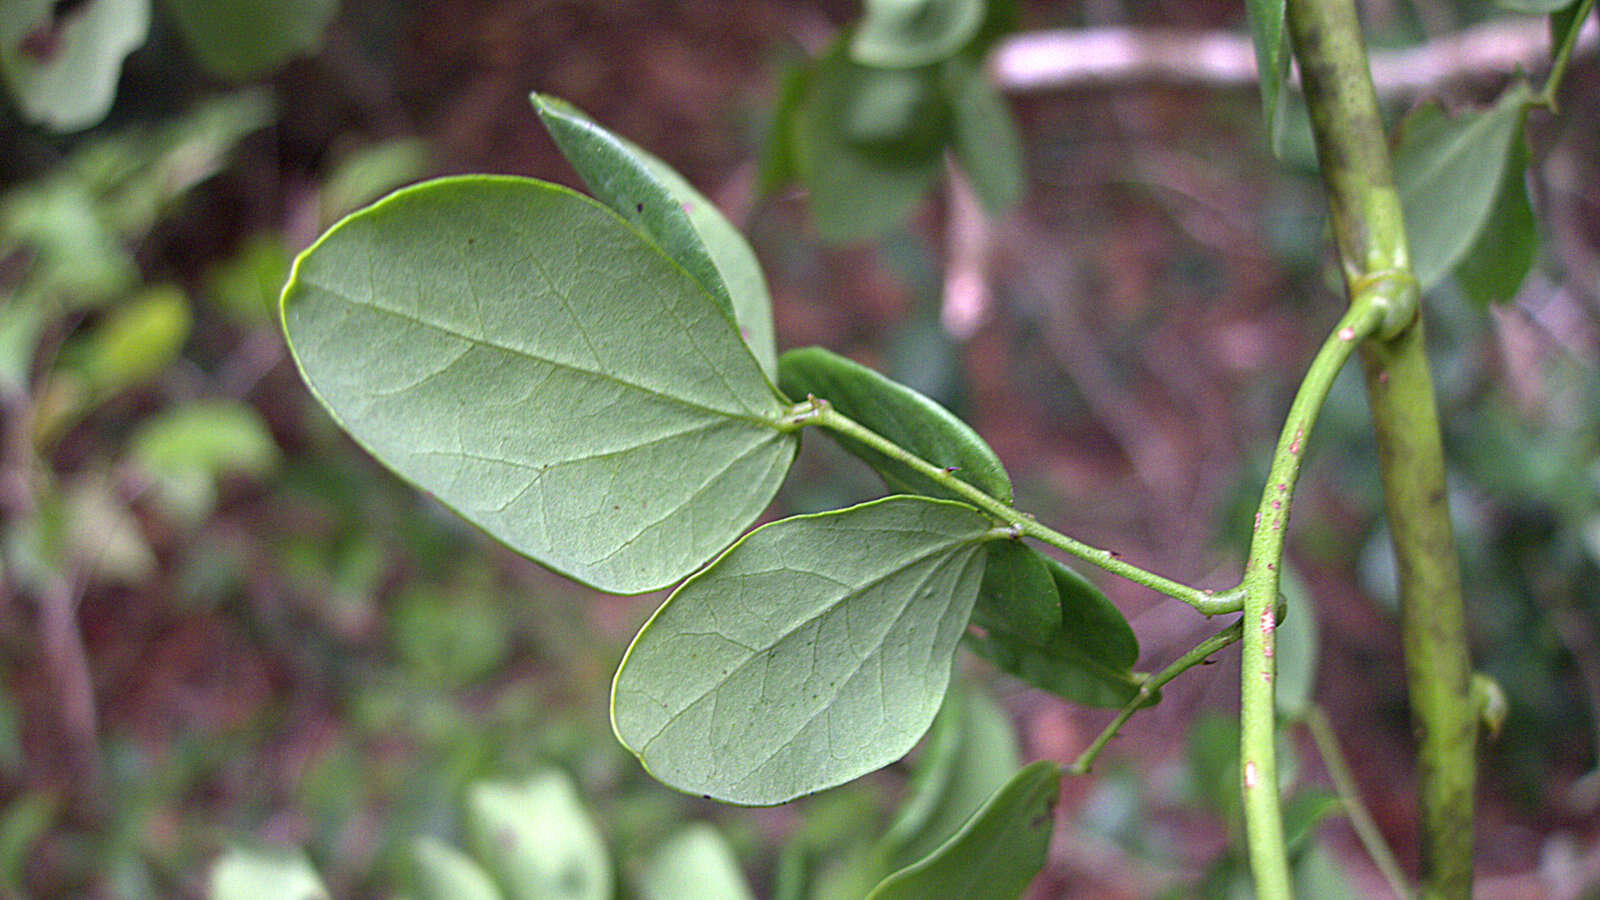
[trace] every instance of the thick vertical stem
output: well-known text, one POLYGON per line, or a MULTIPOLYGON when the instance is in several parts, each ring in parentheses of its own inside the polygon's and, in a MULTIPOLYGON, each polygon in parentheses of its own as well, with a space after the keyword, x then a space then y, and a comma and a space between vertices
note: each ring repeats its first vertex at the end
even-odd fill
POLYGON ((1391 315, 1380 336, 1362 349, 1380 461, 1380 473, 1400 576, 1403 638, 1413 721, 1418 735, 1423 898, 1467 898, 1471 896, 1476 722, 1459 571, 1448 512, 1441 438, 1401 211, 1353 0, 1288 0, 1289 28, 1312 121, 1342 268, 1352 304, 1375 292, 1391 294, 1391 315))

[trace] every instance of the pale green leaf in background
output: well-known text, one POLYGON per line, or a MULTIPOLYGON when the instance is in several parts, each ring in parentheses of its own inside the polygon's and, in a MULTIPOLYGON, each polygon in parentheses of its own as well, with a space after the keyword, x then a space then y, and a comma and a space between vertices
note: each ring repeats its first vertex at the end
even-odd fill
POLYGON ((59 131, 81 130, 99 122, 111 108, 125 57, 145 41, 150 21, 150 0, 96 0, 56 17, 52 0, 7 0, 0 16, 0 73, 25 118, 59 131))
POLYGON ((782 520, 757 529, 676 590, 642 629, 621 664, 613 689, 613 723, 618 737, 657 779, 681 790, 741 804, 776 804, 846 782, 898 759, 910 750, 932 722, 948 686, 954 649, 967 624, 982 576, 985 542, 997 536, 988 517, 963 504, 902 495, 837 511, 782 520))
POLYGON ((883 146, 862 145, 850 135, 849 126, 864 85, 885 75, 885 70, 870 69, 851 61, 842 40, 816 62, 810 81, 810 96, 796 114, 796 166, 803 184, 809 189, 811 209, 821 236, 831 242, 866 240, 906 221, 940 173, 948 125, 947 116, 929 116, 919 121, 921 130, 904 138, 900 152, 886 152, 883 146))
POLYGON ((1507 90, 1496 104, 1488 109, 1451 117, 1432 104, 1417 108, 1403 123, 1395 159, 1395 173, 1404 212, 1413 269, 1424 291, 1434 286, 1454 270, 1485 229, 1520 141, 1529 97, 1527 85, 1519 82, 1507 90))
MULTIPOLYGON (((1008 504, 1013 499, 1010 479, 996 454, 971 427, 933 400, 858 363, 820 347, 808 347, 785 352, 779 359, 779 385, 796 402, 811 396, 826 400, 839 412, 935 466, 950 467, 955 477, 1008 504)), ((891 490, 954 499, 958 496, 908 466, 854 440, 830 433, 845 449, 869 464, 881 475, 891 490)))
POLYGON ((1539 227, 1529 199, 1526 178, 1528 152, 1525 140, 1515 140, 1494 205, 1474 246, 1465 254, 1455 270, 1456 281, 1466 296, 1481 306, 1507 302, 1515 298, 1536 260, 1540 241, 1539 227))
POLYGON ((173 285, 153 285, 128 301, 118 305, 93 329, 77 339, 62 352, 72 358, 73 366, 96 395, 105 396, 137 385, 157 374, 175 359, 188 336, 191 322, 188 300, 181 289, 173 285))
POLYGON ((855 61, 868 66, 891 67, 911 67, 924 65, 948 58, 958 52, 976 36, 984 21, 986 3, 982 0, 865 0, 865 14, 850 43, 850 52, 855 61))
POLYGON ((1276 704, 1279 715, 1288 721, 1305 715, 1313 699, 1319 650, 1319 635, 1314 601, 1303 580, 1294 572, 1286 569, 1281 576, 1280 591, 1286 601, 1288 613, 1277 629, 1277 643, 1275 654, 1277 677, 1275 684, 1276 704))
POLYGON ((404 190, 337 225, 299 258, 283 298, 284 327, 302 374, 314 393, 355 439, 387 465, 512 548, 576 579, 616 593, 638 593, 677 581, 726 546, 764 509, 793 460, 799 437, 777 426, 787 408, 717 302, 693 278, 609 209, 563 188, 527 179, 477 176, 437 180, 404 190))
POLYGON ((1054 762, 1040 761, 1021 769, 958 833, 928 857, 891 875, 869 894, 866 900, 1017 900, 1044 865, 1054 825, 1054 810, 1060 791, 1060 769, 1054 762))
POLYGON ((198 524, 215 504, 217 479, 228 474, 260 476, 269 472, 278 460, 278 449, 259 414, 251 407, 237 401, 222 400, 187 404, 168 409, 140 422, 129 442, 130 457, 154 479, 158 500, 187 524, 198 524))
POLYGON ((532 101, 560 150, 577 171, 596 198, 644 232, 685 269, 731 314, 745 341, 770 377, 776 377, 776 356, 770 298, 762 269, 748 242, 716 206, 666 163, 594 122, 570 104, 556 98, 535 93, 532 101))
POLYGON ((693 824, 678 832, 655 852, 640 878, 640 890, 643 900, 755 900, 731 849, 715 829, 706 824, 693 824))
POLYGON ((361 148, 342 159, 324 182, 320 192, 319 206, 322 222, 330 223, 400 187, 427 175, 431 162, 431 152, 426 141, 420 138, 396 138, 383 141, 361 148))
POLYGON ((1015 729, 1005 711, 981 687, 958 681, 959 689, 952 690, 945 701, 947 712, 953 705, 961 711, 955 720, 953 749, 947 762, 941 759, 929 760, 939 768, 920 781, 914 780, 913 793, 885 837, 897 866, 911 865, 929 855, 963 827, 986 801, 1012 778, 1021 764, 1015 729), (909 813, 919 804, 927 809, 914 817, 909 813))
POLYGON ((314 52, 322 42, 324 31, 338 9, 337 0, 165 0, 191 50, 200 61, 215 74, 234 80, 242 80, 267 73, 296 57, 314 52))
POLYGON ((412 849, 414 887, 418 900, 502 900, 503 895, 483 868, 462 852, 432 837, 421 837, 414 841, 412 849))
POLYGON ((614 891, 611 864, 602 836, 569 777, 558 770, 544 770, 521 783, 479 782, 468 789, 466 818, 469 842, 477 860, 493 875, 508 900, 610 900, 614 891))
POLYGON ((331 900, 331 896, 301 851, 235 848, 227 852, 213 866, 210 883, 210 900, 263 900, 268 897, 277 900, 331 900))
POLYGON ((997 215, 1016 205, 1025 193, 1026 177, 1021 138, 1015 121, 1005 101, 988 81, 981 67, 965 57, 955 57, 943 64, 943 73, 953 112, 953 152, 980 202, 991 215, 997 215))

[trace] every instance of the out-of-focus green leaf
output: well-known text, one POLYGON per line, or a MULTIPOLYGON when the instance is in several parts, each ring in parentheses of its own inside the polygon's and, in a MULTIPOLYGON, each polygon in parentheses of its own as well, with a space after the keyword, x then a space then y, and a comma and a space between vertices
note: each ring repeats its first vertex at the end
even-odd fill
POLYGON ((1277 153, 1285 117, 1286 103, 1283 87, 1288 71, 1290 56, 1287 35, 1284 28, 1286 13, 1286 0, 1248 0, 1245 5, 1258 69, 1259 89, 1269 146, 1277 153))
POLYGON ((158 285, 146 289, 139 295, 116 307, 92 330, 66 350, 76 362, 75 368, 97 396, 104 397, 140 384, 165 368, 178 354, 189 333, 190 317, 188 301, 181 289, 170 285, 158 285))
POLYGON ((850 52, 855 61, 868 66, 905 68, 924 65, 952 57, 975 37, 985 19, 985 0, 866 0, 864 17, 851 39, 850 52))
POLYGON ((394 190, 426 175, 431 161, 431 154, 426 141, 416 138, 394 138, 364 147, 342 159, 324 183, 320 195, 321 220, 330 223, 394 190))
POLYGON ((1299 854, 1292 863, 1292 874, 1296 896, 1315 898, 1319 900, 1354 900, 1358 896, 1333 855, 1319 843, 1313 843, 1299 854))
POLYGON ((216 499, 216 480, 224 474, 233 473, 260 476, 271 470, 278 458, 278 448, 256 410, 236 401, 218 401, 177 406, 141 422, 130 439, 130 456, 157 480, 157 493, 163 503, 183 521, 195 525, 211 511, 216 499))
POLYGON ((324 31, 338 9, 338 0, 229 0, 223 3, 212 0, 165 0, 194 55, 213 73, 232 80, 243 80, 267 73, 296 57, 314 52, 321 44, 324 31))
POLYGON ((1313 699, 1320 642, 1313 599, 1302 580, 1294 572, 1284 571, 1280 583, 1280 590, 1288 609, 1285 619, 1278 627, 1275 657, 1277 668, 1275 688, 1278 714, 1285 719, 1295 719, 1304 715, 1313 699))
POLYGON ((1286 848, 1291 855, 1301 852, 1313 838, 1316 826, 1328 818, 1340 814, 1343 810, 1343 803, 1337 795, 1319 788, 1307 788, 1297 792, 1284 802, 1282 812, 1286 848))
POLYGON ((70 564, 81 567, 99 581, 133 586, 145 581, 155 569, 156 561, 137 520, 108 483, 93 476, 85 476, 64 490, 65 553, 70 564))
POLYGON ((44 793, 34 791, 24 793, 7 803, 0 813, 0 892, 21 897, 25 895, 24 873, 26 865, 34 845, 49 829, 56 819, 59 805, 56 799, 44 793))
POLYGON ((942 152, 949 138, 951 114, 939 77, 939 67, 930 66, 915 69, 887 70, 858 67, 851 85, 851 93, 841 123, 843 136, 856 150, 898 164, 908 160, 925 158, 942 152))
POLYGON ((964 683, 947 697, 947 708, 953 701, 962 712, 957 718, 955 749, 948 764, 935 760, 943 783, 935 785, 930 777, 914 796, 931 795, 933 801, 919 823, 902 813, 883 839, 892 851, 892 861, 900 867, 922 860, 959 831, 996 791, 1009 781, 1020 765, 1020 752, 1012 723, 1003 709, 983 690, 974 685, 964 683))
MULTIPOLYGON (((811 396, 826 400, 839 412, 935 466, 949 467, 956 477, 1009 504, 1013 496, 1010 480, 997 456, 971 427, 934 401, 862 365, 818 346, 787 351, 779 360, 779 386, 788 396, 799 401, 811 396)), ((908 466, 850 438, 830 433, 846 450, 869 464, 882 476, 891 490, 955 499, 959 497, 908 466)))
POLYGON ((1016 900, 1043 867, 1054 826, 1054 810, 1060 790, 1060 768, 1054 762, 1040 761, 1027 766, 998 791, 959 832, 928 857, 891 875, 867 896, 871 900, 1016 900))
POLYGON ((753 896, 731 850, 717 831, 709 825, 695 824, 680 831, 655 852, 640 879, 640 890, 644 900, 753 900, 753 896))
POLYGON ((1484 232, 1513 161, 1527 110, 1529 91, 1525 83, 1517 82, 1489 109, 1449 118, 1436 104, 1419 107, 1404 122, 1395 159, 1395 173, 1402 200, 1413 267, 1423 290, 1432 288, 1455 268, 1484 232))
POLYGON ((281 236, 275 233, 265 232, 249 237, 232 257, 214 265, 207 271, 205 296, 231 319, 245 326, 259 325, 272 319, 279 293, 287 278, 292 262, 292 255, 281 236))
POLYGON ((780 75, 778 93, 762 150, 757 181, 757 193, 763 196, 769 195, 800 177, 797 148, 797 142, 801 139, 798 130, 799 116, 809 94, 812 76, 812 64, 806 60, 790 62, 780 75))
POLYGON ((997 618, 982 632, 968 635, 967 646, 1002 670, 1054 694, 1085 705, 1113 707, 1127 703, 1137 693, 1139 681, 1130 671, 1138 656, 1138 643, 1125 618, 1095 586, 1063 564, 1039 554, 1054 581, 1062 616, 1057 629, 1042 642, 1036 634, 1020 634, 1004 625, 1006 620, 997 618))
POLYGON ((495 878, 509 900, 610 900, 613 889, 612 868, 601 836, 570 778, 557 770, 546 770, 521 783, 480 782, 467 789, 467 829, 475 857, 495 878))
POLYGON ((439 592, 421 584, 412 584, 396 598, 390 620, 397 651, 423 683, 454 685, 472 682, 496 670, 504 660, 510 648, 510 628, 503 615, 489 603, 460 595, 460 591, 439 592))
POLYGON ((432 837, 421 837, 414 842, 412 852, 415 887, 419 900, 501 900, 502 895, 488 874, 469 857, 452 847, 432 837))
POLYGON ((284 327, 301 373, 318 398, 355 439, 387 465, 519 552, 577 579, 609 591, 632 593, 663 587, 688 573, 726 546, 765 508, 793 460, 799 437, 778 422, 788 410, 722 307, 680 266, 609 209, 563 188, 527 179, 474 176, 436 180, 403 190, 336 226, 298 259, 282 301, 284 327))
POLYGON ((1547 15, 1567 8, 1576 5, 1577 0, 1495 0, 1496 5, 1513 12, 1531 15, 1547 15))
POLYGON ((1481 306, 1514 300, 1536 259, 1539 245, 1539 229, 1529 198, 1525 178, 1528 161, 1528 152, 1525 140, 1517 139, 1513 143, 1510 159, 1502 176, 1502 183, 1485 225, 1474 246, 1463 257, 1455 272, 1457 282, 1466 296, 1481 306))
POLYGON ((267 898, 302 900, 332 900, 331 896, 301 851, 235 848, 222 856, 211 869, 210 900, 263 900, 267 898))
POLYGON ((58 15, 53 0, 7 0, 0 18, 0 72, 24 117, 56 130, 71 131, 89 127, 104 118, 113 102, 124 58, 146 39, 150 16, 149 0, 94 0, 58 15))
POLYGON ((677 589, 640 631, 615 677, 612 709, 615 732, 657 779, 681 790, 741 804, 776 804, 851 780, 901 758, 927 730, 943 699, 957 642, 970 616, 983 571, 983 544, 994 537, 990 519, 966 504, 900 495, 828 513, 790 518, 758 528, 677 589))
POLYGON ((1017 540, 992 543, 989 547, 984 579, 973 615, 973 624, 990 632, 1001 631, 1042 646, 1046 646, 1061 628, 1063 620, 1059 593, 1046 558, 1017 540))
POLYGON ((940 172, 946 117, 930 118, 917 124, 928 131, 905 141, 899 153, 886 153, 884 146, 864 146, 851 136, 849 127, 866 84, 890 74, 853 63, 842 40, 816 62, 808 100, 797 116, 797 166, 803 183, 809 188, 811 208, 820 234, 828 241, 845 242, 871 238, 906 220, 940 172))
POLYGON ((962 170, 966 173, 979 200, 990 214, 999 214, 1016 205, 1022 198, 1026 185, 1021 138, 1014 119, 1004 100, 989 83, 981 67, 965 57, 955 57, 944 63, 942 70, 953 111, 953 150, 962 170))
POLYGON ((625 139, 606 130, 571 105, 555 98, 534 94, 533 103, 560 149, 598 199, 653 239, 667 255, 679 262, 732 317, 745 341, 770 378, 776 375, 776 358, 770 298, 760 265, 748 242, 716 206, 670 166, 625 139))

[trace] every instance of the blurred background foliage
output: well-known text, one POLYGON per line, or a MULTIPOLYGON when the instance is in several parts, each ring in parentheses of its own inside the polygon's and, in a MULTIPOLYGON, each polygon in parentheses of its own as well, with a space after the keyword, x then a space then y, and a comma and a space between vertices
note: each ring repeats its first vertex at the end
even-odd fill
MULTIPOLYGON (((466 848, 469 786, 563 771, 599 824, 626 896, 660 845, 693 818, 715 822, 759 897, 858 896, 915 763, 780 810, 723 809, 655 786, 609 735, 605 692, 626 641, 659 599, 594 596, 500 549, 363 456, 309 400, 284 355, 273 306, 293 254, 350 209, 428 174, 493 170, 573 182, 525 99, 535 89, 566 97, 681 170, 747 228, 772 280, 780 347, 825 344, 940 399, 974 423, 1013 472, 1020 507, 1155 570, 1221 587, 1232 583, 1272 439, 1302 367, 1335 314, 1309 146, 1289 136, 1285 165, 1268 154, 1250 89, 1106 84, 1010 97, 1029 178, 1020 204, 993 226, 982 317, 956 335, 940 317, 951 220, 948 188, 938 187, 871 243, 825 243, 797 192, 760 198, 758 164, 786 65, 823 51, 860 8, 847 0, 719 2, 463 0, 238 3, 256 21, 288 22, 283 33, 207 18, 225 3, 4 0, 0 183, 0 897, 205 897, 210 863, 229 845, 300 847, 335 897, 383 897, 418 888, 417 837, 466 848), (126 7, 148 10, 144 27, 85 45, 126 59, 100 107, 42 123, 38 105, 93 98, 87 81, 28 69, 43 40, 82 41, 82 21, 126 7), (18 24, 58 12, 60 29, 17 32, 18 24)), ((1529 181, 1544 241, 1531 276, 1511 303, 1484 309, 1447 280, 1428 305, 1478 666, 1504 686, 1511 712, 1483 753, 1482 896, 1592 896, 1600 877, 1600 159, 1600 72, 1591 51, 1570 72, 1562 116, 1533 115, 1529 181)), ((1312 695, 1327 710, 1379 826, 1409 865, 1415 801, 1393 586, 1361 385, 1346 372, 1317 434, 1290 546, 1321 636, 1312 695)), ((1233 657, 1225 654, 1134 720, 1091 777, 1069 780, 1040 897, 1240 896, 1241 858, 1230 848, 1233 657)), ((1296 752, 1297 823, 1322 835, 1300 862, 1322 896, 1381 894, 1382 883, 1343 824, 1327 823, 1326 780, 1314 753, 1296 752)), ((964 657, 963 669, 997 696, 1027 758, 1073 759, 1110 713, 1068 707, 964 657)), ((1242 30, 1235 3, 1024 2, 1015 5, 1021 29, 1117 24, 1242 30)), ((874 477, 822 441, 809 441, 779 510, 808 512, 877 494, 874 477)), ((1484 2, 1370 0, 1363 10, 1376 46, 1410 45, 1494 15, 1484 2)), ((1145 670, 1163 666, 1209 628, 1188 611, 1121 584, 1103 583, 1140 632, 1145 670)), ((1452 105, 1489 99, 1504 78, 1449 84, 1452 105)))

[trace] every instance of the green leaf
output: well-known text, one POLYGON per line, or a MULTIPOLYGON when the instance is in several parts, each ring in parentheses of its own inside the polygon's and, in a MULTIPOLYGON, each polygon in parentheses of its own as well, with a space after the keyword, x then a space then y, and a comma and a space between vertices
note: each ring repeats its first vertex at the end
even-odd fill
POLYGON ((331 896, 300 851, 236 848, 229 851, 217 861, 212 870, 209 897, 213 900, 260 900, 267 897, 301 900, 331 900, 331 896))
MULTIPOLYGON (((971 427, 933 400, 862 365, 819 347, 808 347, 785 352, 779 359, 779 385, 786 394, 797 400, 812 396, 826 400, 839 412, 935 466, 953 467, 953 475, 1008 504, 1013 499, 1010 480, 997 456, 971 427)), ((955 499, 956 495, 908 466, 854 440, 830 433, 846 450, 868 463, 882 476, 891 490, 955 499)))
POLYGON ((965 57, 956 57, 944 63, 943 72, 953 111, 953 147, 956 159, 968 177, 979 200, 990 214, 1001 214, 1021 201, 1026 186, 1021 137, 1008 106, 987 80, 981 67, 965 57))
POLYGON ((115 308, 89 333, 78 338, 63 352, 73 359, 74 366, 96 394, 103 397, 136 386, 160 372, 178 355, 189 333, 190 315, 187 299, 181 289, 170 285, 156 285, 115 308))
POLYGON ((25 874, 28 860, 33 857, 35 844, 47 833, 57 820, 61 804, 58 799, 43 791, 31 790, 11 798, 0 812, 0 893, 20 897, 26 896, 25 874))
POLYGON ((987 802, 963 829, 929 857, 890 876, 868 895, 869 900, 1016 900, 1043 867, 1054 825, 1054 810, 1060 791, 1060 768, 1054 763, 1042 760, 1024 768, 987 802))
POLYGON ((362 148, 344 157, 327 177, 320 192, 319 205, 322 223, 332 222, 400 187, 421 178, 429 170, 431 155, 427 142, 419 138, 396 138, 378 142, 362 148))
POLYGON ((1288 71, 1290 57, 1287 35, 1284 28, 1286 13, 1286 0, 1247 0, 1246 8, 1257 65, 1264 120, 1267 127, 1268 143, 1277 153, 1286 113, 1286 99, 1283 87, 1288 71))
POLYGON ((1343 803, 1337 795, 1319 788, 1307 788, 1296 793, 1283 802, 1282 814, 1286 848, 1292 856, 1304 850, 1314 834, 1316 826, 1328 818, 1343 812, 1343 803))
POLYGON ((1455 272, 1456 280, 1466 296, 1481 306, 1509 301, 1515 298, 1535 261, 1539 244, 1538 226, 1529 198, 1525 178, 1528 161, 1526 141, 1514 140, 1510 160, 1504 172, 1497 196, 1484 227, 1472 249, 1467 252, 1455 272))
POLYGON ((1060 626, 1042 643, 1036 634, 1021 634, 1004 627, 1004 620, 994 619, 994 627, 968 636, 968 647, 998 668, 1037 687, 1084 705, 1110 707, 1122 706, 1136 695, 1140 681, 1130 671, 1139 654, 1136 636, 1119 610, 1092 584, 1065 565, 1040 554, 1053 579, 1061 609, 1060 626))
POLYGON ((501 900, 502 895, 488 874, 469 857, 452 847, 432 837, 420 837, 413 842, 414 888, 420 900, 501 900))
POLYGON ((1401 195, 1414 271, 1424 291, 1434 286, 1454 269, 1483 234, 1520 140, 1529 97, 1528 87, 1520 82, 1507 90, 1492 108, 1451 118, 1434 103, 1420 107, 1405 120, 1395 158, 1396 178, 1401 195))
MULTIPOLYGON (((959 682, 946 698, 946 711, 959 710, 959 715, 949 717, 953 723, 954 743, 948 761, 936 757, 929 762, 938 767, 919 781, 914 778, 912 798, 883 840, 893 849, 893 859, 898 866, 914 863, 929 855, 960 830, 996 791, 1006 785, 1021 764, 1015 731, 1007 714, 986 692, 973 685, 959 682), (925 811, 913 817, 914 804, 927 807, 925 811)), ((920 759, 918 774, 923 772, 920 759)))
POLYGON ((191 50, 203 65, 217 75, 234 80, 243 80, 268 73, 296 57, 314 52, 322 43, 323 33, 338 9, 338 0, 229 0, 223 3, 212 0, 167 0, 167 4, 191 50))
POLYGON ((974 612, 973 624, 991 632, 1001 631, 1042 646, 1046 645, 1063 626, 1063 614, 1058 590, 1047 558, 1017 540, 993 542, 989 547, 984 579, 974 612))
POLYGON ((611 864, 602 838, 569 777, 556 770, 546 770, 519 784, 481 781, 468 789, 466 818, 469 843, 478 861, 495 877, 508 900, 611 900, 613 889, 611 864))
POLYGON ((1513 12, 1534 15, 1545 15, 1557 12, 1575 5, 1578 0, 1495 0, 1496 5, 1513 12))
POLYGON ((297 260, 282 303, 285 332, 306 383, 346 430, 381 461, 520 553, 600 589, 626 594, 659 588, 682 577, 730 543, 766 506, 793 459, 799 438, 776 423, 787 409, 719 305, 682 269, 611 211, 565 188, 525 179, 481 176, 437 180, 408 188, 335 226, 297 260))
POLYGON ((681 830, 655 853, 641 878, 640 886, 643 900, 753 900, 753 896, 730 848, 714 828, 704 824, 695 824, 681 830))
MULTIPOLYGON (((866 68, 850 60, 842 39, 816 63, 809 99, 797 116, 797 166, 802 181, 810 191, 811 208, 822 238, 836 243, 872 238, 907 219, 939 175, 947 132, 947 116, 930 116, 917 121, 921 130, 903 137, 898 148, 862 142, 849 130, 853 120, 859 124, 858 105, 875 80, 894 77, 887 70, 866 68)), ((938 111, 948 113, 942 104, 938 111)))
POLYGON ((851 780, 904 756, 929 727, 948 685, 955 646, 968 620, 983 572, 983 543, 995 537, 988 517, 962 504, 916 497, 891 497, 838 511, 791 518, 758 528, 677 589, 639 632, 622 663, 614 682, 612 715, 615 732, 656 778, 678 789, 744 805, 776 804, 851 780))
POLYGON ((130 439, 130 457, 155 479, 155 493, 167 509, 189 525, 197 524, 210 512, 215 504, 217 479, 226 474, 236 473, 259 476, 269 472, 278 460, 278 449, 262 420, 253 408, 236 401, 217 401, 184 405, 166 410, 140 423, 130 439))
POLYGON ((985 19, 985 0, 865 0, 865 15, 850 42, 850 53, 855 61, 868 66, 903 68, 925 65, 953 56, 976 36, 985 19))
POLYGON ((798 124, 811 87, 813 67, 809 60, 788 63, 780 76, 778 92, 762 151, 757 182, 757 194, 767 196, 800 177, 797 148, 800 138, 798 124))
POLYGON ((532 101, 555 142, 597 198, 654 240, 667 255, 683 266, 738 324, 742 336, 770 377, 776 372, 776 356, 770 298, 757 256, 740 233, 711 202, 670 166, 628 141, 604 129, 567 102, 545 95, 533 94, 532 101))
POLYGON ((53 0, 7 0, 0 22, 0 72, 25 118, 56 130, 74 132, 99 122, 111 108, 125 57, 146 40, 150 17, 149 0, 97 0, 56 16, 53 0))
POLYGON ((1303 580, 1287 569, 1282 575, 1280 589, 1287 606, 1286 616, 1277 628, 1275 697, 1278 714, 1286 720, 1297 719, 1305 714, 1313 700, 1319 649, 1318 625, 1313 599, 1303 580))

